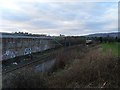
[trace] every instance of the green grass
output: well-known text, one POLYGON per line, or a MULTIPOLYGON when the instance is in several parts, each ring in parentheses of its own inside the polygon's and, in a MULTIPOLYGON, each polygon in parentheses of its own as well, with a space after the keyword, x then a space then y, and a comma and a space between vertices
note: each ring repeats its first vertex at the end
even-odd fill
POLYGON ((103 49, 104 52, 106 52, 110 50, 111 50, 113 54, 118 55, 119 55, 120 51, 120 43, 116 42, 112 42, 114 43, 104 43, 101 45, 103 49))

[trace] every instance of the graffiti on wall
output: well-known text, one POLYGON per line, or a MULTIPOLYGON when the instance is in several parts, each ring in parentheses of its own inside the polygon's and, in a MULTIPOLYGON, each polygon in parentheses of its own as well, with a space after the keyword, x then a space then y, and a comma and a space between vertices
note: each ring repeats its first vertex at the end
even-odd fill
POLYGON ((24 55, 31 54, 32 51, 31 48, 25 48, 24 53, 24 55))
POLYGON ((5 51, 5 52, 2 56, 3 59, 7 59, 16 57, 16 52, 11 50, 9 50, 5 51))
POLYGON ((16 57, 17 56, 26 55, 36 52, 42 52, 43 51, 54 47, 52 44, 51 46, 52 42, 48 40, 34 39, 36 40, 30 39, 29 40, 27 39, 22 38, 24 39, 14 39, 14 42, 12 39, 6 38, 8 39, 4 38, 3 41, 4 41, 2 45, 3 50, 2 51, 2 60, 4 60, 16 57))

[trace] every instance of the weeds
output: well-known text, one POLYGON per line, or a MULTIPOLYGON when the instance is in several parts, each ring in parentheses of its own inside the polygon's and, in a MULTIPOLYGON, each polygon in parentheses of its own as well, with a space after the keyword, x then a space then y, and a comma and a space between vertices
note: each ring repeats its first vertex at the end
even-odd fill
POLYGON ((49 85, 50 87, 54 87, 56 88, 61 87, 65 88, 66 87, 71 87, 71 85, 75 87, 75 88, 77 83, 77 87, 81 88, 82 87, 96 87, 100 88, 107 87, 107 88, 112 87, 112 88, 119 87, 118 82, 119 82, 119 78, 118 74, 119 72, 118 68, 120 65, 118 65, 118 58, 111 53, 112 52, 102 53, 101 51, 97 50, 93 50, 86 54, 86 57, 81 59, 77 58, 74 62, 67 70, 63 70, 63 71, 57 73, 54 77, 52 75, 51 77, 49 85))
POLYGON ((22 71, 24 72, 14 74, 14 75, 11 74, 10 76, 4 77, 3 81, 3 85, 5 88, 7 87, 11 87, 20 88, 18 87, 27 88, 25 87, 34 88, 74 88, 115 88, 120 87, 120 81, 119 77, 120 73, 120 58, 115 55, 114 55, 109 51, 105 53, 97 47, 89 49, 83 48, 82 49, 78 46, 73 49, 64 51, 65 50, 61 50, 57 55, 56 58, 56 62, 51 73, 52 74, 46 74, 36 73, 26 70, 22 71))
POLYGON ((3 88, 43 88, 48 87, 46 85, 44 76, 40 73, 35 73, 30 71, 32 70, 23 70, 22 72, 18 72, 13 74, 12 73, 8 75, 10 76, 4 77, 5 79, 3 81, 3 88))

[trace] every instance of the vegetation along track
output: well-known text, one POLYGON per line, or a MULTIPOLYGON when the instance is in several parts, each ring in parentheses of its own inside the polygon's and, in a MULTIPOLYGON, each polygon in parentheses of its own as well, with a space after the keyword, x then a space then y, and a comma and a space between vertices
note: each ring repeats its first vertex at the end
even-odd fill
POLYGON ((47 58, 51 58, 51 57, 50 53, 49 55, 45 54, 47 55, 43 55, 40 59, 34 60, 26 64, 19 65, 14 68, 4 71, 3 70, 3 75, 11 72, 19 69, 32 64, 39 62, 40 63, 44 62, 48 60, 47 58))
MULTIPOLYGON (((34 64, 39 63, 39 64, 49 60, 52 58, 55 58, 56 54, 57 56, 57 52, 58 52, 62 49, 64 49, 64 52, 68 51, 72 49, 76 48, 76 46, 69 46, 71 47, 64 48, 60 48, 53 51, 54 50, 49 51, 51 52, 45 53, 40 56, 40 54, 36 55, 38 54, 34 54, 32 57, 32 60, 26 63, 20 65, 16 65, 14 68, 10 68, 7 70, 3 70, 3 73, 1 74, 5 75, 6 74, 14 71, 27 66, 29 65, 33 65, 34 64)), ((77 46, 82 48, 86 46, 84 45, 77 45, 77 46)), ((87 47, 90 48, 91 46, 87 47)), ((93 47, 95 48, 96 47, 92 46, 93 47)))
POLYGON ((7 61, 3 63, 1 64, 3 64, 2 67, 2 74, 4 75, 13 71, 17 70, 26 66, 31 65, 38 63, 39 63, 39 64, 49 60, 52 58, 52 59, 55 58, 56 55, 59 50, 61 50, 61 48, 57 48, 55 49, 51 49, 41 53, 41 52, 30 54, 32 55, 18 57, 17 59, 13 59, 11 60, 12 62, 9 61, 9 59, 7 64, 7 61), (23 63, 17 63, 19 64, 13 67, 12 66, 6 67, 6 65, 9 65, 14 62, 20 61, 18 60, 24 61, 25 59, 25 62, 23 63))
MULTIPOLYGON (((26 58, 26 56, 19 57, 18 59, 22 60, 23 62, 24 59, 28 59, 29 60, 23 63, 25 64, 19 64, 11 68, 12 67, 8 67, 8 68, 7 70, 5 65, 4 68, 5 68, 4 70, 2 66, 2 74, 5 75, 6 74, 14 71, 20 69, 29 65, 34 65, 32 64, 40 63, 38 64, 45 62, 49 60, 51 60, 51 58, 55 58, 55 57, 57 53, 58 52, 63 48, 55 48, 57 49, 52 49, 44 52, 42 53, 36 53, 29 55, 30 56, 26 58)), ((16 60, 17 62, 17 59, 16 59, 12 61, 16 62, 14 61, 16 60)), ((10 63, 7 63, 8 66, 10 63)))

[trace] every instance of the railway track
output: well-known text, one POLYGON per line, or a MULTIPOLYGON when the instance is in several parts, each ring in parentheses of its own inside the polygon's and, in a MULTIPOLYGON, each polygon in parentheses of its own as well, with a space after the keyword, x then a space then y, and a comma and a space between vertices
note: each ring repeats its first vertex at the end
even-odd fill
POLYGON ((55 58, 56 54, 57 51, 58 53, 61 48, 55 48, 57 49, 53 49, 46 51, 48 52, 43 52, 43 55, 42 53, 40 54, 41 53, 36 54, 38 53, 34 54, 36 53, 32 54, 32 58, 28 57, 30 58, 26 58, 26 55, 23 59, 23 57, 18 58, 23 60, 25 59, 29 59, 32 61, 19 65, 21 64, 19 64, 13 68, 10 67, 11 69, 4 70, 2 66, 2 74, 5 75, 16 70, 20 69, 29 65, 32 65, 38 63, 36 62, 42 63, 51 59, 51 58, 55 58))
POLYGON ((43 56, 39 58, 35 58, 38 60, 34 60, 28 63, 21 65, 16 66, 16 67, 2 72, 3 76, 4 75, 6 74, 14 71, 27 66, 30 65, 32 65, 38 62, 41 63, 43 63, 44 62, 49 60, 47 59, 52 57, 51 54, 47 54, 43 55, 43 56))
MULTIPOLYGON (((60 51, 58 50, 57 50, 53 52, 52 51, 46 54, 43 54, 43 55, 39 57, 39 55, 35 56, 37 55, 33 56, 33 58, 31 59, 35 59, 37 60, 33 60, 32 61, 21 65, 17 65, 16 67, 5 71, 5 69, 2 73, 4 76, 6 74, 14 71, 27 66, 30 65, 36 64, 37 62, 42 63, 46 61, 48 61, 48 59, 55 58, 56 54, 56 52, 60 51), (54 56, 54 57, 53 58, 53 56, 54 56)), ((64 49, 65 51, 65 52, 75 48, 73 45, 72 47, 64 49)), ((82 45, 78 46, 80 47, 84 46, 82 45)), ((90 47, 91 47, 91 46, 90 45, 90 47)), ((95 48, 95 47, 94 46, 94 48, 95 48)))

